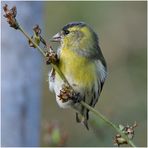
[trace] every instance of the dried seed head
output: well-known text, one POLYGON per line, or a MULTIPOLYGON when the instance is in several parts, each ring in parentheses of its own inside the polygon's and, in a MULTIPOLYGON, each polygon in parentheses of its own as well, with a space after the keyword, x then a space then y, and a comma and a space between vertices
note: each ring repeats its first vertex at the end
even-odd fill
POLYGON ((4 12, 7 12, 8 10, 8 5, 6 3, 3 7, 4 12))
POLYGON ((72 101, 78 100, 80 96, 79 93, 73 92, 75 91, 71 89, 71 87, 66 84, 65 83, 62 87, 61 91, 60 89, 60 94, 58 96, 61 101, 62 99, 62 102, 66 102, 70 100, 74 100, 72 101))
POLYGON ((124 144, 128 144, 126 140, 120 136, 116 137, 114 141, 114 145, 120 146, 120 145, 124 144))
MULTIPOLYGON (((28 40, 28 43, 30 47, 34 47, 35 49, 35 47, 31 40, 28 40)), ((31 36, 31 39, 33 39, 33 36, 31 36)))
MULTIPOLYGON (((136 122, 131 126, 130 126, 127 124, 126 126, 120 125, 119 124, 119 129, 126 135, 128 135, 126 136, 130 139, 133 139, 134 135, 135 131, 134 133, 134 128, 137 127, 137 123, 136 122)), ((114 145, 120 146, 120 145, 124 144, 128 144, 128 142, 123 138, 122 137, 120 134, 117 134, 115 137, 114 141, 114 145)))
POLYGON ((19 27, 19 26, 15 18, 17 14, 17 11, 16 6, 14 6, 10 9, 9 9, 7 4, 6 3, 3 7, 4 13, 6 14, 2 15, 7 19, 8 24, 9 22, 10 27, 15 28, 13 29, 18 29, 19 27))
POLYGON ((41 30, 39 26, 40 25, 35 25, 37 26, 33 27, 33 29, 36 34, 36 35, 40 35, 41 34, 41 30))
POLYGON ((13 17, 15 18, 17 14, 17 11, 16 6, 13 6, 10 10, 13 17))
MULTIPOLYGON (((33 27, 33 36, 31 36, 31 38, 35 44, 36 43, 38 46, 40 44, 41 40, 41 35, 40 37, 41 31, 41 30, 39 26, 40 25, 35 25, 37 26, 33 27)), ((28 40, 29 46, 35 48, 36 48, 36 45, 33 44, 31 40, 28 40)))
POLYGON ((51 64, 49 63, 57 64, 59 61, 57 54, 52 50, 48 51, 46 51, 46 58, 47 56, 46 64, 51 64))

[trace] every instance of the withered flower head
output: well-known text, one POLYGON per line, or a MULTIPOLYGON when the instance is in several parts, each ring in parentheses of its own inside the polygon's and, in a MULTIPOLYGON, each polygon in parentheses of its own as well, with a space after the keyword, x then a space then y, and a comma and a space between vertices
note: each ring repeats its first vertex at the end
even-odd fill
POLYGON ((16 6, 14 6, 10 9, 9 9, 7 4, 6 4, 3 6, 4 14, 5 12, 4 16, 7 20, 8 24, 9 22, 10 27, 15 28, 13 29, 18 29, 19 27, 15 17, 16 17, 17 11, 16 6))
POLYGON ((40 35, 41 34, 41 30, 39 26, 40 25, 35 25, 35 27, 33 27, 33 29, 36 34, 36 35, 40 35))
MULTIPOLYGON (((135 131, 134 133, 134 128, 137 127, 137 123, 135 122, 132 126, 126 125, 127 126, 119 125, 119 129, 130 139, 133 139, 134 135, 135 131)), ((128 142, 119 134, 118 133, 115 137, 114 141, 114 145, 120 146, 120 145, 124 144, 128 144, 128 142)))
POLYGON ((51 63, 55 63, 55 64, 59 62, 59 60, 57 54, 57 53, 52 50, 50 52, 48 51, 46 52, 46 56, 47 58, 46 63, 47 65, 51 63))
MULTIPOLYGON (((39 26, 40 25, 35 25, 35 27, 33 27, 33 36, 31 36, 31 38, 38 46, 40 44, 41 40, 41 35, 40 37, 41 31, 41 30, 39 26)), ((30 40, 28 40, 29 46, 35 48, 36 48, 36 47, 32 41, 30 40)))
MULTIPOLYGON (((47 46, 46 41, 42 38, 41 34, 41 30, 39 26, 40 25, 35 25, 33 28, 33 36, 31 36, 31 38, 38 46, 41 42, 46 48, 47 46)), ((31 47, 37 48, 36 47, 32 42, 31 40, 28 40, 30 48, 31 47)))
POLYGON ((66 101, 73 100, 75 102, 79 102, 80 100, 80 94, 75 92, 73 92, 75 91, 71 89, 71 87, 66 84, 65 83, 62 87, 61 91, 60 89, 60 94, 58 95, 59 99, 63 102, 68 102, 66 101))

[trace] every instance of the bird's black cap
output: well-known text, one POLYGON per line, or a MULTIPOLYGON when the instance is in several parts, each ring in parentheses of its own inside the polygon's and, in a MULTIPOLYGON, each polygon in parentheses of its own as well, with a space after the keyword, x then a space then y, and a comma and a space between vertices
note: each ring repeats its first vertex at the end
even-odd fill
POLYGON ((68 29, 69 28, 70 28, 74 26, 78 26, 82 27, 87 25, 83 22, 71 22, 69 23, 62 28, 63 31, 64 29, 64 31, 68 29))

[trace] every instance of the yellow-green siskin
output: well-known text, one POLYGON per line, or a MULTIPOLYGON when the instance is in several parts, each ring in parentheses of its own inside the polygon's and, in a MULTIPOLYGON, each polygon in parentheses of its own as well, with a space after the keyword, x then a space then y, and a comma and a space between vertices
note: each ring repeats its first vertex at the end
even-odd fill
MULTIPOLYGON (((61 31, 54 36, 53 37, 53 41, 57 41, 60 42, 60 46, 58 50, 59 63, 58 66, 59 68, 63 73, 70 84, 74 89, 76 92, 80 94, 81 98, 88 104, 93 107, 94 107, 97 102, 107 75, 107 70, 106 63, 100 48, 99 45, 97 34, 92 30, 93 29, 83 22, 72 22, 63 27, 61 31)), ((56 72, 52 70, 52 71, 49 75, 49 85, 50 89, 55 91, 56 96, 56 100, 59 106, 63 108, 71 107, 75 109, 76 109, 76 118, 77 122, 79 122, 83 123, 86 127, 88 130, 88 124, 87 122, 89 118, 88 112, 90 111, 79 103, 75 103, 72 99, 66 102, 62 102, 59 97, 60 91, 61 90, 64 83, 62 79, 60 77, 56 72)))

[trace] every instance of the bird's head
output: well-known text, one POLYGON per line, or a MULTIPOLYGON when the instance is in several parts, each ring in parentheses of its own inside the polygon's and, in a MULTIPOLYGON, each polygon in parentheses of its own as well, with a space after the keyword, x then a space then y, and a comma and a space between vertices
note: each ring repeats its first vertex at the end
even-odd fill
POLYGON ((60 42, 62 47, 67 48, 73 50, 75 50, 83 54, 83 53, 85 54, 93 53, 96 57, 97 52, 99 48, 98 43, 98 38, 96 34, 92 29, 92 28, 88 26, 88 25, 83 22, 72 22, 63 27, 61 31, 55 35, 53 36, 52 41, 60 42), (85 52, 86 50, 86 53, 85 52))
POLYGON ((85 59, 92 61, 100 61, 103 66, 103 68, 107 69, 106 63, 103 55, 100 48, 97 34, 95 33, 91 27, 83 22, 73 22, 64 26, 60 32, 53 36, 52 41, 56 42, 60 42, 61 45, 59 54, 64 53, 68 54, 67 50, 73 51, 77 53, 79 60, 82 55, 85 59))

